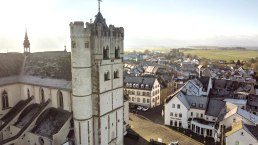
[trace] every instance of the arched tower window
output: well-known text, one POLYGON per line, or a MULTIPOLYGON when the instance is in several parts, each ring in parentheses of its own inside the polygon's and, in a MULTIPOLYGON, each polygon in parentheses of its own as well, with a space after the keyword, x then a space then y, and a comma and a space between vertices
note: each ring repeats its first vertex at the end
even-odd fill
POLYGON ((119 78, 119 71, 117 70, 115 71, 114 72, 114 79, 119 78))
POLYGON ((75 41, 71 41, 71 44, 72 48, 76 48, 76 42, 75 41))
POLYGON ((64 107, 63 102, 63 95, 61 91, 58 91, 57 96, 57 103, 58 107, 63 108, 64 107))
POLYGON ((31 90, 27 89, 27 97, 30 98, 30 91, 31 90))
POLYGON ((106 81, 110 80, 110 75, 109 71, 108 71, 104 73, 104 81, 106 81))
POLYGON ((9 108, 8 95, 8 93, 4 90, 2 94, 2 108, 4 109, 9 108))
POLYGON ((45 96, 43 88, 41 88, 40 91, 40 103, 44 103, 45 101, 45 96))
POLYGON ((104 46, 103 51, 103 59, 109 59, 109 47, 107 45, 106 48, 104 46))
POLYGON ((120 50, 119 45, 116 49, 115 47, 115 58, 118 59, 120 58, 120 50))

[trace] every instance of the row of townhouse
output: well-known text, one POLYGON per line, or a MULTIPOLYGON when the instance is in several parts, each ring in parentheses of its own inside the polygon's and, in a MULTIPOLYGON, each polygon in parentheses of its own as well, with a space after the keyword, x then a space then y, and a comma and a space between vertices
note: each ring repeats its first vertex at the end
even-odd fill
POLYGON ((124 87, 125 91, 129 96, 129 103, 132 104, 150 107, 155 107, 159 105, 160 105, 160 84, 157 78, 153 77, 139 77, 131 76, 128 76, 124 77, 124 87))
MULTIPOLYGON (((205 137, 211 137, 215 139, 215 141, 220 141, 221 136, 226 133, 225 140, 229 145, 229 142, 240 143, 245 141, 237 138, 233 138, 228 134, 233 134, 234 130, 232 132, 232 124, 237 124, 240 120, 244 126, 251 126, 256 127, 258 123, 258 116, 255 115, 245 110, 244 111, 245 107, 238 105, 232 103, 232 100, 223 100, 209 97, 210 90, 212 89, 212 80, 206 77, 202 77, 187 81, 181 88, 174 93, 167 97, 166 102, 164 108, 164 121, 165 125, 166 125, 188 129, 197 134, 201 135, 205 137)), ((251 144, 257 144, 258 139, 255 138, 255 135, 252 135, 256 141, 256 142, 251 141, 250 145, 251 144)))

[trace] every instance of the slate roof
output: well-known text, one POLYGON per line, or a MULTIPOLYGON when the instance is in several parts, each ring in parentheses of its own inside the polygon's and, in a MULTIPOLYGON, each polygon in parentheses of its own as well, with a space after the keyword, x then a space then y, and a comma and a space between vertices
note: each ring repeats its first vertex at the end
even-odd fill
POLYGON ((204 109, 205 110, 207 106, 208 101, 208 97, 198 96, 185 96, 187 101, 188 101, 189 106, 191 106, 190 108, 202 109, 202 110, 204 109))
POLYGON ((7 112, 1 119, 4 123, 5 122, 9 120, 18 114, 21 110, 22 109, 29 103, 30 100, 31 102, 31 99, 26 99, 28 100, 21 100, 16 104, 15 105, 15 106, 10 109, 11 110, 7 112))
POLYGON ((203 76, 199 78, 197 78, 202 84, 204 89, 207 90, 209 83, 210 77, 207 77, 203 76))
MULTIPOLYGON (((125 77, 124 78, 124 85, 125 87, 127 83, 135 84, 139 84, 139 88, 137 89, 141 89, 141 85, 140 87, 141 84, 147 85, 145 84, 149 85, 148 89, 151 90, 154 83, 156 79, 155 77, 139 77, 131 76, 127 76, 125 77)), ((146 89, 145 87, 144 89, 146 89)))
POLYGON ((102 23, 106 28, 107 26, 106 21, 105 20, 100 12, 99 11, 95 17, 94 24, 97 25, 97 23, 102 23))
POLYGON ((13 76, 19 75, 21 71, 22 66, 25 56, 23 54, 19 53, 0 53, 0 78, 4 77, 13 76))
POLYGON ((207 110, 206 111, 206 115, 217 117, 218 117, 222 109, 225 107, 226 103, 226 102, 219 100, 214 99, 210 99, 208 102, 207 110))
POLYGON ((40 105, 38 104, 32 104, 28 106, 20 115, 18 119, 14 125, 20 128, 24 127, 35 114, 39 112, 37 111, 40 111, 40 105))
POLYGON ((52 139, 53 135, 59 132, 62 127, 68 120, 72 115, 72 113, 71 112, 58 108, 60 109, 55 108, 51 107, 53 108, 49 108, 42 113, 36 122, 35 126, 32 130, 31 132, 38 135, 46 137, 52 139))
POLYGON ((257 141, 258 139, 258 126, 257 125, 255 126, 250 125, 246 124, 243 125, 249 130, 247 131, 251 131, 250 132, 256 139, 257 141))
POLYGON ((40 52, 29 54, 25 61, 24 67, 23 68, 22 75, 29 76, 37 76, 41 77, 46 78, 63 79, 71 81, 71 53, 62 51, 54 51, 50 52, 40 52))
POLYGON ((31 53, 26 56, 22 53, 0 53, 0 85, 3 85, 17 83, 23 83, 30 84, 47 86, 60 88, 71 89, 71 80, 72 76, 71 71, 71 53, 63 51, 54 51, 50 52, 43 52, 31 53))

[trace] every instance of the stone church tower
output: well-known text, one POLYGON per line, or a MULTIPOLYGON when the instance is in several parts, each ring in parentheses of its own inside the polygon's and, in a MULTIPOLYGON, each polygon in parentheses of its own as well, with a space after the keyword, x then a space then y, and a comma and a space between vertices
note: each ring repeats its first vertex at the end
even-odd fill
POLYGON ((107 25, 105 20, 99 10, 93 23, 88 21, 84 26, 84 22, 80 22, 76 21, 70 24, 71 49, 72 71, 72 102, 76 145, 123 145, 124 129, 124 116, 123 104, 124 100, 123 91, 123 62, 124 46, 123 42, 124 38, 124 29, 121 27, 116 27, 112 25, 107 25))

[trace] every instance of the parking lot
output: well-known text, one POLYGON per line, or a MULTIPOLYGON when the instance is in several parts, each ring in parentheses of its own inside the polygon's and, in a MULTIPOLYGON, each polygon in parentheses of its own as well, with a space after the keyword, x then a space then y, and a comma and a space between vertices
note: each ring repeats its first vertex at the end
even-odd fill
POLYGON ((127 137, 125 137, 125 145, 142 145, 149 144, 150 139, 158 140, 158 138, 162 139, 162 143, 163 142, 167 144, 171 142, 172 141, 179 141, 180 145, 201 145, 203 144, 191 138, 168 127, 163 125, 163 118, 161 114, 162 110, 162 105, 156 108, 147 110, 146 112, 140 111, 132 111, 132 109, 130 114, 129 112, 129 119, 130 117, 129 124, 130 124, 133 131, 137 133, 140 137, 138 141, 127 137))

